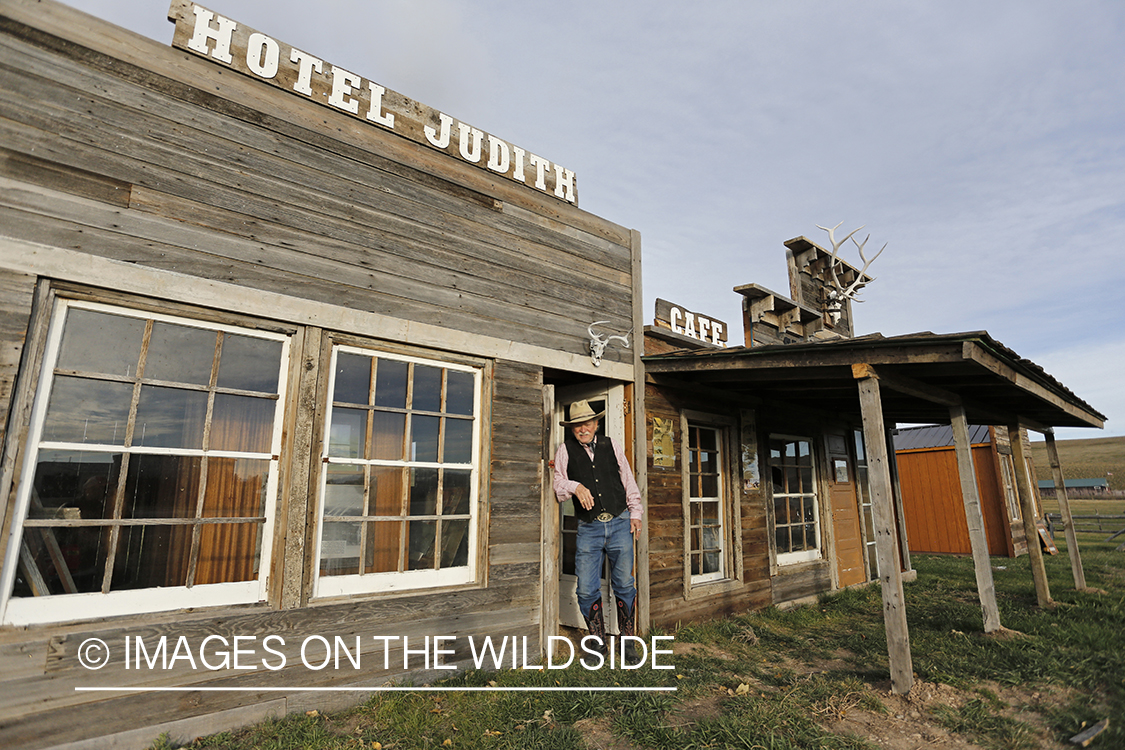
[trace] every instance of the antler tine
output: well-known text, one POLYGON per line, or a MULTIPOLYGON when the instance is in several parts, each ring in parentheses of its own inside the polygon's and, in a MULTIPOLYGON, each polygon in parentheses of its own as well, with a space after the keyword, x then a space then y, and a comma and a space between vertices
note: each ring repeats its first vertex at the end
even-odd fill
POLYGON ((597 334, 593 331, 594 326, 606 324, 612 322, 608 320, 603 320, 601 321, 596 321, 592 323, 588 326, 588 332, 591 338, 600 340, 605 337, 605 334, 597 334))

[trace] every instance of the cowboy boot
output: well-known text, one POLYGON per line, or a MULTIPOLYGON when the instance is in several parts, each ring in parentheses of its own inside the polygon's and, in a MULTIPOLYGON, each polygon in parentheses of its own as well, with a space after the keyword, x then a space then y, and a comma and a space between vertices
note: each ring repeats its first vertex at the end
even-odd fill
MULTIPOLYGON (((620 636, 635 636, 635 601, 631 606, 624 603, 621 599, 616 599, 619 632, 620 636)), ((637 652, 631 640, 624 640, 624 646, 623 657, 631 663, 635 663, 638 658, 637 652)))
POLYGON ((605 627, 601 601, 595 601, 591 607, 591 611, 589 616, 584 615, 585 622, 590 636, 595 636, 598 640, 597 651, 605 656, 607 645, 605 627))

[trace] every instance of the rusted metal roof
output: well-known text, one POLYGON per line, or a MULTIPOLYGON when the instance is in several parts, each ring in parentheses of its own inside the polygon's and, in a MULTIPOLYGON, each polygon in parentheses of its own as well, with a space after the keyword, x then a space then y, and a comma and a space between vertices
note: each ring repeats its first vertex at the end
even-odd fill
MULTIPOLYGON (((954 445, 953 431, 951 425, 928 425, 922 426, 896 429, 894 436, 894 450, 910 450, 949 447, 954 445)), ((991 437, 988 425, 970 425, 968 428, 971 445, 991 443, 991 437)))

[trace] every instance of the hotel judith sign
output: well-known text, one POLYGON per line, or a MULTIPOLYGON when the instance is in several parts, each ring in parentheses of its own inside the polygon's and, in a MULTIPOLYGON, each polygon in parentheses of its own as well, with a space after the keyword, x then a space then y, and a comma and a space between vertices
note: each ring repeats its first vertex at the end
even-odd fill
POLYGON ((577 205, 575 176, 572 171, 517 146, 404 96, 304 51, 291 46, 186 0, 173 0, 167 16, 176 24, 172 45, 258 79, 414 141, 425 144, 466 162, 550 194, 577 205))

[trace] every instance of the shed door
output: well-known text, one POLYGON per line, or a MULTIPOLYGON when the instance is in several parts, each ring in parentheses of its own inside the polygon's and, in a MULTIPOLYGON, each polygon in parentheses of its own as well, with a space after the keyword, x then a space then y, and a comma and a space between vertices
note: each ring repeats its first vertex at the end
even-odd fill
POLYGON ((835 542, 835 556, 839 587, 842 588, 864 582, 867 578, 864 565, 864 545, 856 490, 854 466, 849 454, 846 437, 830 434, 826 437, 828 445, 830 501, 835 542))
MULTIPOLYGON (((560 423, 567 415, 566 407, 574 401, 586 399, 595 412, 606 411, 598 434, 605 434, 623 446, 625 437, 624 386, 606 381, 556 388, 555 417, 552 421, 551 448, 552 456, 564 439, 566 429, 560 423)), ((559 621, 561 625, 584 629, 585 623, 577 603, 574 557, 576 546, 577 521, 574 515, 573 502, 559 503, 561 517, 560 521, 559 600, 559 621)), ((616 605, 610 600, 607 570, 603 565, 602 584, 605 623, 609 631, 616 632, 616 605)))

